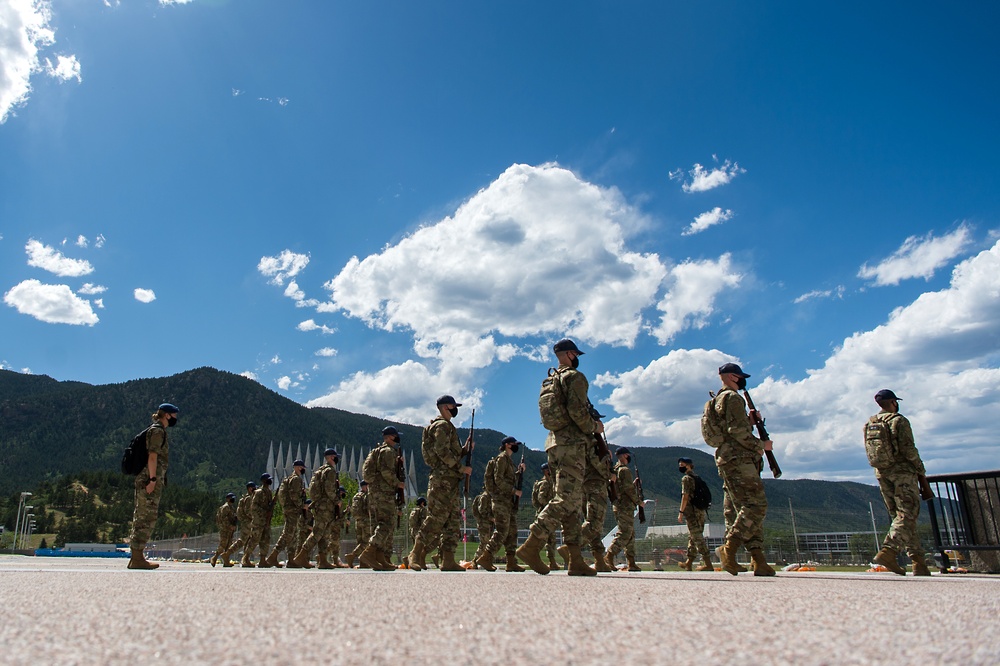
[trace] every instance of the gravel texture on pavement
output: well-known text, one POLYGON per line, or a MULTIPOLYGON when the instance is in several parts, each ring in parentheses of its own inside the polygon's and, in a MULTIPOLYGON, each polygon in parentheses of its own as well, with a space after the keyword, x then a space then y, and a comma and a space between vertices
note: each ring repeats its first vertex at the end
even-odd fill
POLYGON ((174 664, 505 664, 741 664, 1000 664, 1000 576, 956 575, 916 578, 877 573, 851 574, 780 572, 776 578, 735 577, 723 572, 655 572, 602 574, 595 578, 569 578, 564 571, 538 577, 535 573, 407 571, 244 569, 165 561, 157 571, 130 571, 123 559, 0 556, 0 599, 6 618, 0 626, 0 662, 7 664, 133 664, 147 661, 174 664))

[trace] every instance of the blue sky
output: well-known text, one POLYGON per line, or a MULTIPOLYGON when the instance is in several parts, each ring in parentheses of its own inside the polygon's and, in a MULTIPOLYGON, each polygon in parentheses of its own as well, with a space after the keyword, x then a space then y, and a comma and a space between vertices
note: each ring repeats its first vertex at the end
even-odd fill
POLYGON ((859 436, 876 390, 889 386, 900 395, 931 473, 998 468, 994 423, 1000 415, 1000 214, 996 70, 998 18, 989 4, 857 3, 812 7, 794 3, 378 3, 238 1, 134 2, 0 0, 0 361, 4 368, 99 384, 175 373, 205 365, 245 374, 297 401, 422 423, 434 414, 433 398, 447 391, 477 410, 477 423, 543 446, 535 399, 556 339, 572 335, 587 352, 582 361, 614 444, 700 446, 698 419, 721 362, 736 359, 749 374, 787 476, 872 481, 859 436))

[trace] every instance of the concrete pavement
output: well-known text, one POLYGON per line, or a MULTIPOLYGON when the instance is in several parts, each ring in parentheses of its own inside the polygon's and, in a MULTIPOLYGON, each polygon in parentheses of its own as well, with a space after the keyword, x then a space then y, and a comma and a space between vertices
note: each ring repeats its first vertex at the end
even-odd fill
POLYGON ((304 663, 321 664, 444 663, 467 664, 742 664, 1000 664, 1000 577, 962 575, 904 578, 889 574, 784 573, 770 579, 722 573, 655 572, 603 574, 595 578, 571 578, 559 571, 543 577, 532 573, 408 571, 229 569, 201 564, 165 562, 158 571, 129 571, 125 560, 0 556, 0 600, 6 616, 0 627, 0 663, 131 664, 138 662, 231 664, 304 663))

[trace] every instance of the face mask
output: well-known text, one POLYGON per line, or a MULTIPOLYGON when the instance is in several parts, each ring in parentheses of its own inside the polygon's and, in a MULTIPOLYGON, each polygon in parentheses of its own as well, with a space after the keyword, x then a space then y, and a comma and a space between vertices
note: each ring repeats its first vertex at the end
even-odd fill
POLYGON ((177 417, 169 416, 168 419, 167 423, 168 427, 172 427, 176 425, 177 421, 177 417))
POLYGON ((398 437, 393 437, 393 440, 396 445, 400 444, 401 440, 401 438, 397 436, 398 437))
POLYGON ((682 466, 677 469, 679 469, 679 473, 684 474, 686 473, 686 468, 682 466))
POLYGON ((574 356, 574 357, 571 361, 571 367, 575 369, 579 368, 579 357, 574 356))
POLYGON ((745 377, 740 377, 737 381, 737 385, 738 389, 743 390, 745 389, 747 384, 746 379, 745 377))
POLYGON ((457 407, 452 407, 447 409, 449 412, 453 418, 457 416, 459 411, 457 407))
POLYGON ((518 444, 515 444, 511 445, 511 452, 513 453, 517 453, 519 448, 519 446, 518 444))

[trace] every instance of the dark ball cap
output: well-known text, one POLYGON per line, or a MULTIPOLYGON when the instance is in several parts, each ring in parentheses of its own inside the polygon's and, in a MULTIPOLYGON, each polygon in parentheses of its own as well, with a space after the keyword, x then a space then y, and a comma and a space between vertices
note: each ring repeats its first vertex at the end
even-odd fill
POLYGON ((893 391, 888 389, 882 389, 875 394, 874 399, 878 402, 888 400, 893 400, 900 401, 901 399, 895 395, 893 391))
POLYGON ((260 477, 260 481, 270 482, 272 479, 271 475, 267 473, 263 473, 260 477))
POLYGON ((625 455, 630 453, 629 449, 625 447, 619 447, 616 451, 616 456, 625 455))
POLYGON ((335 448, 327 448, 324 452, 324 457, 329 456, 339 457, 339 455, 335 448))
POLYGON ((231 492, 226 494, 226 499, 235 499, 236 497, 237 496, 233 493, 231 492))
POLYGON ((300 467, 304 467, 306 466, 303 460, 299 459, 298 459, 293 462, 293 467, 297 466, 300 467))
POLYGON ((308 498, 307 500, 306 498, 305 504, 309 505, 310 504, 314 501, 310 498, 308 498))
POLYGON ((252 481, 248 481, 246 485, 247 488, 252 488, 256 489, 257 485, 256 483, 252 481))
POLYGON ((426 505, 427 501, 425 497, 422 496, 417 498, 416 503, 426 505))
POLYGON ((164 403, 159 406, 158 410, 166 413, 175 414, 179 412, 178 408, 172 404, 168 403, 164 403))
POLYGON ((453 396, 445 394, 439 397, 436 402, 437 405, 446 404, 452 404, 456 406, 460 406, 463 404, 457 402, 453 396))
POLYGON ((364 487, 368 486, 368 482, 364 480, 363 479, 360 483, 360 487, 364 487))
POLYGON ((389 426, 382 429, 381 434, 384 436, 388 435, 393 436, 399 436, 398 430, 393 426, 389 426))
POLYGON ((719 367, 719 374, 735 374, 748 379, 751 375, 744 373, 739 365, 734 363, 727 363, 719 367))
POLYGON ((573 351, 580 355, 584 354, 573 341, 567 338, 558 341, 553 347, 553 352, 558 353, 568 351, 573 351))
POLYGON ((693 462, 691 458, 683 457, 682 457, 678 459, 678 463, 681 463, 693 465, 693 462))
POLYGON ((502 438, 501 444, 504 445, 508 444, 515 443, 519 440, 512 436, 508 436, 503 439, 502 438))
POLYGON ((547 462, 541 464, 540 469, 544 471, 545 470, 549 469, 549 466, 547 462))

